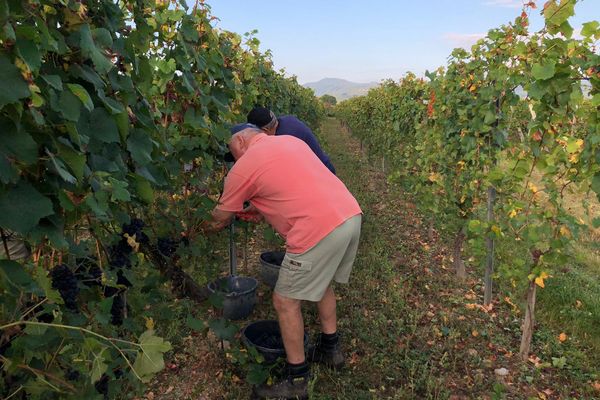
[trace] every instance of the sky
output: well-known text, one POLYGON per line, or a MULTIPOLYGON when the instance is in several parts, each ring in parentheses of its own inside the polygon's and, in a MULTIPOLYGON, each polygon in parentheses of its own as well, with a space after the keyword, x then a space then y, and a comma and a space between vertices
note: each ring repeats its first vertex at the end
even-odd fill
MULTIPOLYGON (((445 64, 453 48, 463 46, 468 47, 489 30, 511 21, 521 13, 523 0, 347 0, 207 0, 217 21, 216 27, 242 34, 257 29, 256 37, 261 41, 261 50, 271 49, 275 67, 285 69, 287 75, 296 75, 301 84, 327 78, 341 78, 356 82, 375 82, 390 78, 396 80, 409 70, 421 76, 427 69, 432 70, 445 64)), ((580 0, 572 24, 576 30, 585 22, 600 19, 600 0, 580 0)), ((541 29, 542 19, 539 13, 546 0, 534 0, 538 7, 532 14, 532 27, 541 29)), ((195 0, 187 0, 190 5, 195 0)))

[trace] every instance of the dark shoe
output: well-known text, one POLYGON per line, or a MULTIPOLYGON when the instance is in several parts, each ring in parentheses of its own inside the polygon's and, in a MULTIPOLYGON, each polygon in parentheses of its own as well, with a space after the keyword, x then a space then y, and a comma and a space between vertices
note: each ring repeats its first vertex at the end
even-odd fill
POLYGON ((310 374, 308 368, 308 364, 305 363, 301 373, 296 373, 290 372, 289 364, 288 364, 286 376, 271 385, 266 384, 262 384, 253 388, 252 399, 278 400, 282 399, 289 400, 308 400, 308 383, 310 374))
POLYGON ((335 341, 327 343, 326 341, 322 339, 323 335, 322 333, 317 339, 316 345, 311 349, 309 349, 308 359, 312 362, 321 363, 336 370, 341 369, 345 363, 345 358, 341 350, 339 340, 336 335, 335 341))
POLYGON ((315 346, 314 350, 309 356, 309 361, 323 364, 327 366, 336 370, 342 369, 345 363, 345 359, 343 354, 338 344, 332 349, 325 349, 319 346, 315 346))

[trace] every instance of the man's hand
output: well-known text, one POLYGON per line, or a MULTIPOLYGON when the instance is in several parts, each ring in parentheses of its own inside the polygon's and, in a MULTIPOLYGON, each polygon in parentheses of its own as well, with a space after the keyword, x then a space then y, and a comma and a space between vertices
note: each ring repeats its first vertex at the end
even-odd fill
POLYGON ((253 205, 250 205, 240 212, 236 212, 236 217, 243 221, 257 223, 261 222, 264 218, 253 205))
POLYGON ((203 222, 201 228, 204 233, 208 233, 215 232, 221 230, 230 224, 234 214, 233 212, 223 211, 216 208, 211 213, 212 220, 203 222))

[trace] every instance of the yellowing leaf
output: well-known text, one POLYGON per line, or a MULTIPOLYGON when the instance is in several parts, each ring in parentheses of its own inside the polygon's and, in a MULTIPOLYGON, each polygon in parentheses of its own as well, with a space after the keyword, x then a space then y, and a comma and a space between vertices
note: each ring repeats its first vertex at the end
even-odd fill
POLYGON ((148 330, 153 330, 155 325, 153 318, 144 317, 145 319, 145 325, 148 330))
POLYGON ((433 172, 429 174, 428 180, 431 182, 438 182, 440 179, 440 174, 438 173, 433 172))
POLYGON ((139 250, 139 244, 136 240, 136 235, 130 236, 129 234, 125 233, 124 232, 124 237, 125 237, 127 241, 129 246, 135 251, 133 252, 138 252, 139 250))
POLYGON ((550 276, 546 273, 547 272, 542 271, 539 276, 535 278, 535 284, 542 288, 546 287, 545 286, 544 280, 550 276))
POLYGON ((471 333, 473 337, 475 337, 479 336, 479 332, 477 330, 473 330, 471 333))
POLYGON ((568 227, 564 226, 561 226, 559 230, 561 235, 566 237, 569 238, 572 236, 571 232, 568 227))
POLYGON ((558 340, 561 342, 563 342, 567 340, 568 336, 563 332, 558 336, 558 340))
POLYGON ((513 218, 517 215, 517 211, 514 209, 513 209, 509 212, 508 216, 510 216, 508 217, 512 219, 513 218))
POLYGON ((538 192, 538 190, 537 186, 530 182, 528 183, 528 187, 534 194, 538 192))

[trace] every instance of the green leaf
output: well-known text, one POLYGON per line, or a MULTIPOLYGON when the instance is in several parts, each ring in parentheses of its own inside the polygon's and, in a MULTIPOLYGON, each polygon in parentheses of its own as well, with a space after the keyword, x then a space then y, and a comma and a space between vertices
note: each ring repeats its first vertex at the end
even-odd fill
POLYGON ((70 91, 62 91, 60 95, 59 104, 59 110, 64 118, 70 121, 77 122, 79 118, 81 111, 81 101, 70 91))
POLYGON ((592 98, 591 102, 594 107, 596 107, 600 106, 600 93, 596 93, 592 98))
POLYGON ((201 332, 205 331, 208 327, 206 323, 191 316, 187 316, 186 322, 187 326, 196 331, 200 331, 201 332))
MULTIPOLYGON (((96 45, 93 38, 92 33, 88 24, 82 24, 80 31, 80 47, 83 55, 91 59, 97 71, 101 73, 106 73, 115 66, 111 62, 96 45)), ((101 39, 106 39, 104 34, 101 39)))
POLYGON ((133 367, 137 374, 141 377, 143 382, 148 382, 153 375, 164 368, 164 353, 171 349, 171 344, 160 337, 155 336, 153 330, 148 330, 140 336, 139 342, 141 349, 138 353, 135 361, 133 367))
POLYGON ((574 30, 567 20, 560 25, 559 30, 566 38, 571 38, 574 31, 574 30))
POLYGON ((537 63, 533 65, 532 70, 532 74, 535 79, 539 80, 543 80, 551 78, 555 75, 555 70, 556 60, 549 60, 543 63, 537 63))
POLYGON ((9 160, 4 155, 0 154, 0 182, 5 184, 12 183, 16 183, 19 177, 17 170, 13 166, 9 160))
POLYGON ((76 97, 81 101, 88 111, 92 111, 94 109, 94 105, 90 96, 86 89, 82 86, 78 84, 67 84, 67 86, 76 97))
POLYGON ((50 300, 56 303, 62 303, 61 297, 58 291, 53 289, 51 280, 48 276, 48 271, 43 267, 41 263, 37 263, 35 267, 35 271, 34 276, 35 281, 38 285, 43 291, 46 297, 50 300))
POLYGON ((134 176, 135 183, 134 185, 137 196, 143 201, 148 204, 151 204, 154 200, 154 191, 149 181, 143 177, 139 175, 134 176))
POLYGON ((69 169, 73 172, 78 181, 84 180, 83 179, 84 170, 86 162, 86 156, 83 154, 66 145, 62 144, 56 144, 59 150, 58 154, 61 159, 68 165, 69 169))
POLYGON ((42 78, 52 87, 57 90, 62 91, 63 89, 63 85, 60 76, 56 75, 42 75, 42 78))
POLYGON ((0 222, 0 226, 10 229, 19 233, 26 233, 36 226, 41 218, 50 215, 54 214, 52 203, 49 199, 41 194, 29 183, 21 182, 16 187, 0 192, 0 222))
POLYGON ((132 158, 141 166, 149 164, 152 160, 151 154, 153 149, 153 144, 151 139, 149 135, 146 131, 139 129, 135 129, 129 136, 127 140, 127 149, 131 154, 132 158))
POLYGON ((0 86, 0 109, 7 104, 14 103, 23 98, 29 97, 31 95, 28 85, 22 77, 19 70, 6 55, 0 53, 0 82, 3 82, 0 86))
POLYGON ((97 92, 98 96, 101 100, 110 113, 114 115, 125 113, 125 109, 123 105, 119 102, 111 97, 107 97, 102 90, 98 90, 97 92))
POLYGON ((570 17, 574 15, 574 10, 575 0, 560 0, 560 3, 557 4, 556 0, 549 0, 544 7, 544 15, 546 22, 552 25, 559 26, 563 24, 570 17))
POLYGON ((217 337, 223 340, 227 340, 231 341, 239 330, 238 326, 229 322, 225 319, 221 318, 221 319, 210 320, 209 325, 210 329, 214 332, 217 337))
POLYGON ((76 64, 71 66, 70 71, 71 75, 76 78, 82 79, 94 85, 96 89, 102 90, 106 85, 100 76, 91 66, 85 65, 80 65, 76 64))
POLYGON ((42 325, 27 325, 25 328, 25 333, 29 335, 38 336, 42 335, 47 332, 48 326, 42 325))
POLYGON ((28 66, 32 72, 38 71, 41 65, 41 56, 38 48, 35 42, 31 40, 25 39, 18 39, 16 45, 17 51, 19 55, 25 62, 28 66))
POLYGON ((131 199, 130 193, 127 189, 128 183, 109 177, 109 181, 111 185, 111 199, 114 201, 130 201, 131 199))
POLYGON ((4 118, 0 118, 0 153, 4 153, 5 155, 15 157, 19 163, 20 162, 27 164, 35 164, 38 160, 38 149, 37 144, 33 139, 30 134, 17 128, 11 120, 4 118))
POLYGON ((120 143, 120 138, 118 128, 114 118, 103 108, 95 108, 90 115, 89 124, 86 128, 88 136, 104 143, 120 143))
POLYGON ((595 217, 597 218, 594 218, 592 222, 592 226, 596 229, 600 228, 600 217, 595 217))
POLYGON ((263 383, 269 378, 270 372, 268 368, 263 366, 259 364, 251 364, 246 379, 250 384, 255 385, 259 385, 263 383))
POLYGON ((71 183, 76 183, 77 179, 71 174, 67 171, 66 167, 62 161, 54 156, 50 151, 46 150, 47 155, 49 156, 52 163, 56 171, 66 182, 71 183))
POLYGON ((118 114, 117 113, 114 117, 116 121, 121 139, 121 140, 125 141, 127 138, 129 134, 129 126, 130 128, 129 120, 129 116, 127 111, 123 111, 122 113, 118 114))
POLYGON ((31 276, 24 268, 20 263, 14 261, 4 260, 0 260, 0 273, 13 284, 18 287, 25 287, 29 286, 34 282, 31 276))
POLYGON ((585 23, 582 25, 581 34, 582 36, 587 37, 593 36, 597 34, 600 23, 597 21, 593 21, 585 23))
POLYGON ((90 380, 92 384, 96 382, 101 379, 102 375, 107 371, 110 359, 110 354, 106 354, 108 349, 108 347, 94 338, 86 338, 84 341, 84 347, 89 353, 88 357, 92 359, 92 365, 90 377, 90 380))

